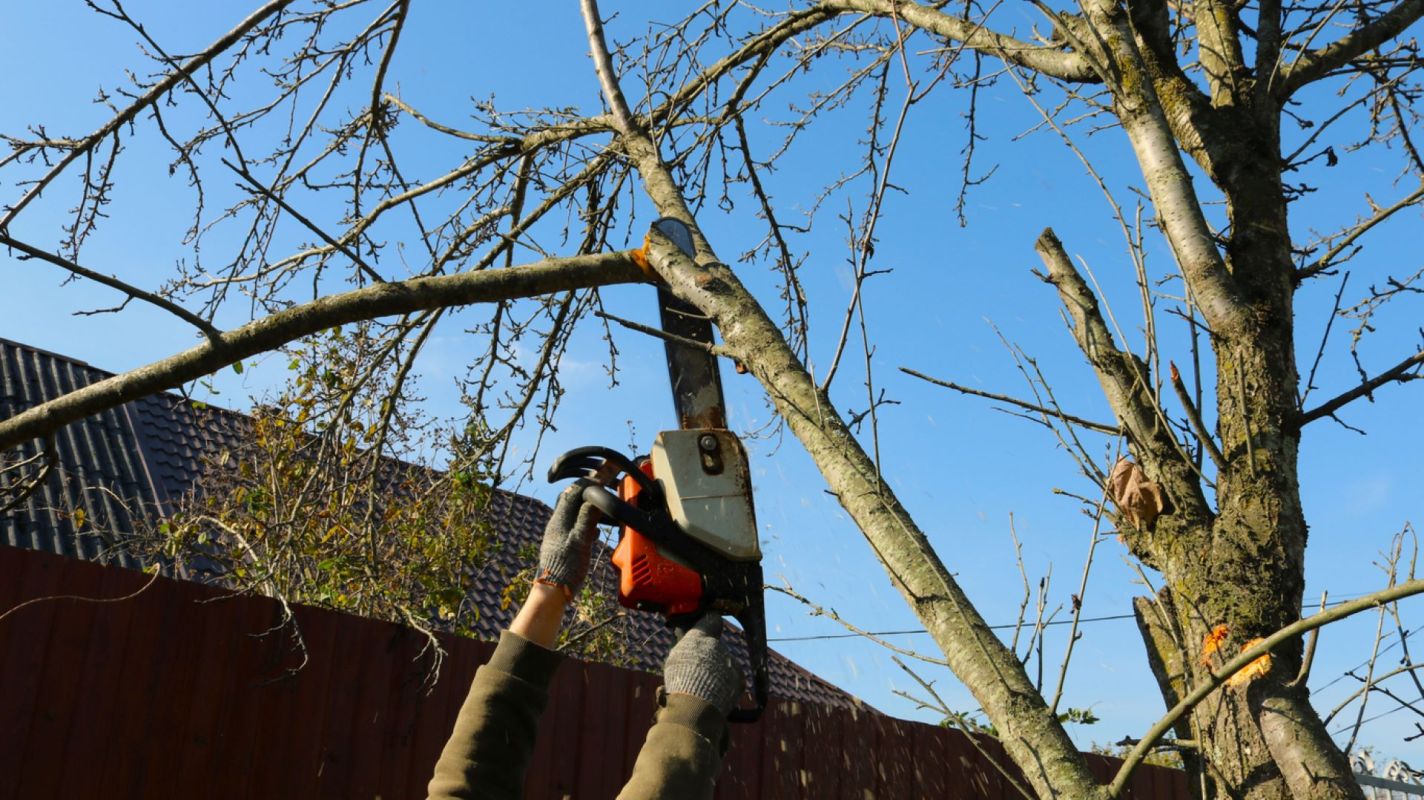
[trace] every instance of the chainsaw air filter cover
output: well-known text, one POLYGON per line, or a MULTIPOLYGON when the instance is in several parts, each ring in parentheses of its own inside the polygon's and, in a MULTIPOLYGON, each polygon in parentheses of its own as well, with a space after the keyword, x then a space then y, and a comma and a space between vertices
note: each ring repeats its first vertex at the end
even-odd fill
POLYGON ((654 476, 662 485, 670 515, 680 528, 692 537, 732 560, 745 561, 757 560, 761 557, 751 496, 750 476, 745 450, 736 436, 725 429, 666 430, 658 434, 651 455, 654 476))

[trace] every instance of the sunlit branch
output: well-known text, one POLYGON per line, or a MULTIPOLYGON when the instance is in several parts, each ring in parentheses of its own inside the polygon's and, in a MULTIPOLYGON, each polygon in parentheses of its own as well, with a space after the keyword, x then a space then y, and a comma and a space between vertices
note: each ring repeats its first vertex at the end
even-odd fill
POLYGON ((1041 414, 1056 418, 1068 423, 1101 433, 1115 435, 1122 433, 1122 429, 1117 426, 1094 421, 1009 396, 971 388, 955 383, 932 377, 918 371, 901 366, 900 371, 935 385, 950 389, 968 395, 981 397, 998 402, 1002 402, 1041 414))
POLYGON ((135 119, 140 112, 155 103, 190 74, 202 68, 273 14, 291 4, 293 0, 273 0, 253 13, 203 51, 189 59, 178 69, 172 70, 147 91, 94 132, 66 151, 63 157, 29 188, 27 192, 0 217, 0 232, 6 231, 11 221, 77 158, 90 152, 94 146, 135 119))
POLYGON ((1278 98, 1284 100, 1304 85, 1321 78, 1398 35, 1424 15, 1424 0, 1404 0, 1384 14, 1350 32, 1336 41, 1320 49, 1303 53, 1281 73, 1278 83, 1271 87, 1278 98))
POLYGON ((208 321, 165 298, 151 292, 137 288, 114 277, 93 271, 59 255, 37 248, 0 231, 0 244, 17 250, 29 257, 45 261, 77 275, 107 286, 133 298, 153 305, 176 316, 197 328, 209 337, 220 336, 220 331, 208 321))
POLYGON ((962 42, 971 49, 1064 81, 1077 82, 1099 82, 1100 77, 1087 60, 1079 53, 1061 48, 1031 44, 987 29, 976 21, 948 15, 935 7, 897 0, 822 0, 820 7, 831 9, 897 17, 914 26, 956 42, 962 42))
POLYGON ((1345 405, 1361 397, 1370 396, 1375 389, 1391 382, 1405 382, 1420 378, 1414 371, 1424 364, 1424 349, 1406 358, 1402 362, 1372 378, 1367 379, 1358 386, 1335 397, 1308 411, 1302 412, 1295 422, 1299 426, 1303 426, 1315 420, 1332 415, 1345 405))
POLYGON ((149 394, 171 389, 233 363, 335 325, 420 310, 541 295, 559 291, 647 280, 643 272, 625 251, 547 260, 526 266, 378 284, 287 309, 226 332, 182 353, 95 383, 0 421, 0 451, 77 420, 149 394))

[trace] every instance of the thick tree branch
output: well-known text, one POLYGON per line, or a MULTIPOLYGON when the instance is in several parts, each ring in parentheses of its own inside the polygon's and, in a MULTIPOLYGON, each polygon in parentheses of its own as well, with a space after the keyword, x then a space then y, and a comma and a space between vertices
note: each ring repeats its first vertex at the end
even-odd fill
POLYGON ((1302 426, 1318 419, 1332 415, 1345 405, 1355 400, 1372 394, 1374 390, 1390 382, 1404 382, 1420 378, 1415 371, 1424 364, 1424 349, 1408 357, 1390 369, 1331 399, 1308 411, 1303 411, 1297 419, 1297 425, 1302 426))
POLYGON ((1324 76, 1398 35, 1424 15, 1424 0, 1404 0, 1386 13, 1359 27, 1327 46, 1301 54, 1290 66, 1283 71, 1272 91, 1282 102, 1303 86, 1324 76))
POLYGON ((1243 650, 1209 675, 1208 679, 1193 689, 1164 716, 1150 728, 1124 760, 1108 788, 1108 797, 1113 798, 1120 796, 1132 774, 1159 739, 1182 717, 1235 674, 1282 643, 1313 630, 1373 608, 1424 592, 1424 579, 1409 581, 1337 606, 1332 609, 1295 622, 1266 637, 1253 646, 1243 650))
POLYGON ((1221 0, 1195 0, 1193 18, 1195 22, 1201 63, 1209 84, 1213 106, 1227 106, 1243 99, 1245 68, 1239 37, 1239 30, 1235 3, 1221 0))
POLYGON ((32 438, 43 436, 71 422, 150 394, 176 387, 245 358, 275 349, 298 338, 341 324, 428 309, 520 298, 605 285, 646 281, 646 276, 626 251, 548 260, 518 267, 384 283, 328 297, 288 309, 221 334, 197 346, 152 364, 105 379, 0 421, 0 451, 32 438))
POLYGON ((1103 49, 1102 58, 1111 61, 1114 111, 1128 135, 1162 229, 1178 265, 1212 331, 1219 336, 1239 336, 1248 334, 1248 309, 1218 247, 1182 158, 1163 104, 1153 84, 1151 69, 1137 45, 1133 27, 1123 9, 1108 0, 1091 0, 1085 3, 1087 26, 1103 49))
POLYGON ((1096 373, 1105 396, 1131 442, 1134 453, 1142 463, 1149 477, 1162 484, 1179 509, 1207 519, 1209 514, 1194 465, 1183 452, 1149 391, 1149 376, 1145 365, 1133 354, 1119 350, 1098 307, 1097 300, 1051 229, 1045 229, 1034 246, 1048 272, 1040 277, 1054 286, 1073 324, 1072 335, 1096 373))
POLYGON ((171 71, 146 92, 95 131, 75 145, 12 206, 0 218, 0 232, 7 231, 12 220, 74 161, 91 150, 97 144, 135 119, 140 112, 156 103, 160 98, 193 73, 202 68, 269 17, 291 4, 292 0, 272 0, 253 13, 203 51, 189 59, 179 68, 171 71))
MULTIPOLYGON (((721 264, 696 225, 680 189, 652 140, 633 125, 618 133, 659 212, 689 224, 699 248, 696 262, 655 229, 648 234, 647 259, 676 295, 698 307, 716 323, 725 344, 763 385, 777 410, 817 464, 830 487, 871 544, 894 583, 924 623, 952 667, 1002 733, 1004 745, 1040 796, 1098 797, 1101 790, 1080 753, 1049 710, 1013 653, 996 637, 947 570, 925 536, 879 475, 876 465, 856 440, 824 392, 820 392, 776 325, 728 267, 721 264)), ((582 0, 592 51, 607 53, 594 0, 582 0)), ((598 70, 604 87, 618 80, 611 70, 598 70)), ((595 57, 595 63, 608 64, 607 55, 595 57)))
POLYGON ((955 42, 963 43, 968 48, 1051 77, 1070 82, 1096 83, 1102 80, 1085 57, 1075 51, 1058 47, 1036 45, 987 29, 979 22, 946 14, 936 8, 902 0, 822 0, 819 7, 844 11, 854 11, 882 16, 894 16, 913 26, 955 42))

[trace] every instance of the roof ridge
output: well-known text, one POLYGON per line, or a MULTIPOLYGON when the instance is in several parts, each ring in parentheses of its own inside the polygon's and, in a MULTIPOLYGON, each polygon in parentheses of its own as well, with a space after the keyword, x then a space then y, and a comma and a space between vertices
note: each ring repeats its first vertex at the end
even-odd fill
POLYGON ((112 376, 116 374, 96 367, 80 359, 0 336, 0 345, 9 345, 17 348, 42 354, 46 356, 90 369, 112 376))

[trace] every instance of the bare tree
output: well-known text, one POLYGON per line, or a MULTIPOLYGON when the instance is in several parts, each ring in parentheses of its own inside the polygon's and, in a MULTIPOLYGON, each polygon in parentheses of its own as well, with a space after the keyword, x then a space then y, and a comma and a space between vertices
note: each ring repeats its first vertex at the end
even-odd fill
MULTIPOLYGON (((198 54, 171 54, 116 0, 91 7, 133 31, 153 66, 109 98, 113 117, 87 136, 55 136, 40 119, 4 136, 11 151, 0 162, 10 193, 0 217, 0 245, 174 314, 201 337, 195 347, 0 422, 0 447, 41 452, 44 439, 64 424, 155 390, 171 388, 342 323, 370 319, 367 374, 385 359, 403 376, 450 306, 488 304, 465 393, 485 451, 503 467, 501 441, 527 415, 546 423, 559 403, 558 366, 572 327, 600 313, 597 285, 659 280, 717 322, 724 353, 757 378, 780 419, 802 444, 1039 797, 1116 795, 1142 752, 1173 725, 1198 748, 1191 760, 1211 797, 1361 797, 1347 762, 1310 704, 1302 670, 1302 634, 1332 620, 1421 590, 1418 580, 1301 621, 1306 533, 1296 460, 1303 431, 1359 399, 1419 376, 1424 350, 1399 353, 1387 369, 1366 370, 1355 348, 1384 304, 1421 292, 1424 274, 1375 272, 1368 295, 1336 311, 1356 326, 1349 346, 1359 368, 1328 400, 1306 402, 1316 376, 1298 369, 1295 294, 1306 283, 1339 273, 1380 226, 1424 201, 1424 164, 1416 147, 1419 50, 1407 31, 1424 13, 1424 0, 1334 2, 1089 0, 1062 9, 1034 2, 1042 27, 1018 32, 1001 24, 1000 4, 819 0, 778 11, 712 0, 613 47, 591 0, 582 6, 607 111, 589 116, 562 109, 511 111, 477 100, 463 123, 434 119, 393 92, 387 79, 412 3, 271 0, 198 54), (960 183, 966 193, 987 178, 974 161, 978 92, 1011 81, 1080 158, 1071 130, 1108 130, 1135 160, 1145 187, 1136 216, 1109 192, 1142 296, 1145 343, 1134 353, 1089 279, 1050 229, 1033 246, 1116 419, 1096 422, 1066 413, 1031 359, 1022 363, 1039 395, 1031 401, 994 395, 1045 422, 1115 505, 1107 511, 1132 555, 1160 576, 1162 589, 1137 605, 1146 643, 1170 712, 1107 787, 1096 780, 1014 652, 992 633, 881 474, 876 425, 888 398, 876 385, 862 289, 877 274, 876 237, 910 110, 933 93, 967 92, 971 110, 960 183), (159 136, 194 189, 193 260, 156 290, 107 274, 84 245, 102 220, 128 140, 159 136), (1306 240, 1289 219, 1305 166, 1349 148, 1379 150, 1397 159, 1397 195, 1306 240), (785 155, 807 147, 825 115, 856 102, 869 109, 862 162, 831 183, 804 216, 777 205, 766 181, 785 155), (796 241, 830 214, 845 226, 855 289, 830 352, 813 351, 796 241), (737 262, 769 265, 781 278, 779 297, 756 298, 696 223, 713 204, 765 232, 737 262), (699 253, 689 260, 656 235, 636 250, 634 209, 642 200, 694 227, 699 253), (1159 302, 1188 322, 1191 388, 1168 358, 1155 321, 1159 302), (72 210, 63 229, 21 233, 31 208, 63 194, 72 210), (408 165, 430 140, 461 154, 437 178, 415 178, 408 165), (1089 436, 1123 437, 1130 460, 1100 464, 1089 436), (834 380, 855 352, 864 358, 864 393, 844 391, 834 380), (1175 267, 1150 280, 1143 262, 1150 247, 1165 247, 1175 267), (223 331, 217 312, 246 303, 252 322, 223 331), (770 133, 753 120, 775 103, 794 110, 770 133), (241 187, 235 202, 210 203, 215 183, 241 187), (827 203, 854 188, 860 201, 841 213, 827 203), (221 229, 221 246, 202 248, 221 229)), ((404 381, 392 380, 385 402, 399 404, 404 381)))

